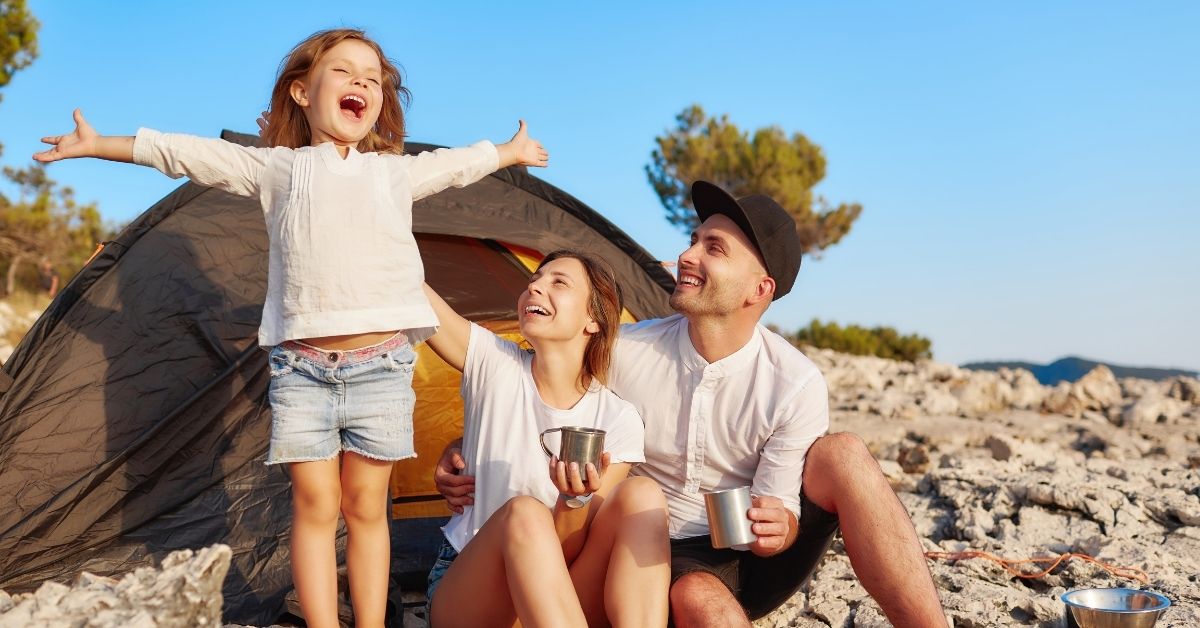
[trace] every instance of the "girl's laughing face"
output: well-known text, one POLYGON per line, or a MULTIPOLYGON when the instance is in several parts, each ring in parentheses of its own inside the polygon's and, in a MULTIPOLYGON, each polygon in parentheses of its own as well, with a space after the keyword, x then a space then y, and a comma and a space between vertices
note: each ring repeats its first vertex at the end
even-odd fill
POLYGON ((312 134, 311 144, 315 146, 325 142, 333 142, 340 146, 356 146, 371 130, 377 122, 383 103, 381 62, 375 51, 363 41, 347 39, 330 48, 315 63, 304 81, 296 80, 291 87, 291 96, 304 111, 312 134))

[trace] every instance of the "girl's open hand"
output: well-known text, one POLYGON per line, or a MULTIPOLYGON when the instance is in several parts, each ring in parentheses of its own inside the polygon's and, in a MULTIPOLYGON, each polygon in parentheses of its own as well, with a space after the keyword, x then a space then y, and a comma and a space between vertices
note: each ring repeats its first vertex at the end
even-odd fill
POLYGON ((74 109, 73 116, 76 126, 74 131, 70 134, 42 137, 41 142, 54 146, 53 148, 33 154, 33 159, 39 162, 47 163, 70 158, 87 157, 96 156, 96 139, 98 135, 95 131, 87 122, 79 109, 74 109))
POLYGON ((579 496, 594 493, 600 489, 603 475, 609 466, 612 458, 608 452, 602 452, 599 469, 591 463, 587 464, 585 470, 581 470, 579 464, 575 462, 567 463, 560 460, 555 455, 551 459, 549 465, 550 476, 560 493, 579 496), (586 471, 586 481, 583 476, 586 471))
POLYGON ((497 147, 500 154, 500 166, 505 167, 513 165, 544 167, 548 165, 549 154, 540 142, 528 136, 525 120, 519 120, 519 130, 508 142, 497 147))

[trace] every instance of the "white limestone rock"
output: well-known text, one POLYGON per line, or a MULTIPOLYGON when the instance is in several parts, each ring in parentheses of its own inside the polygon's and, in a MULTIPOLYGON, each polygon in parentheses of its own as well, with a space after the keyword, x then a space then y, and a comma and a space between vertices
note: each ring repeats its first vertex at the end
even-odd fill
POLYGON ((1200 379, 1180 376, 1169 380, 1166 394, 1170 397, 1196 405, 1200 405, 1200 379))
POLYGON ((1125 427, 1144 427, 1159 423, 1171 422, 1179 420, 1191 406, 1190 402, 1167 396, 1160 392, 1155 391, 1146 394, 1125 408, 1120 415, 1120 424, 1125 427))
POLYGON ((111 628, 216 627, 221 625, 222 584, 230 564, 232 550, 226 545, 216 545, 198 551, 182 550, 170 553, 158 568, 142 567, 117 580, 82 573, 72 586, 47 581, 35 593, 13 597, 11 607, 0 612, 0 628, 53 628, 63 626, 86 626, 90 628, 111 628))
POLYGON ((1043 400, 1042 408, 1049 412, 1078 417, 1086 410, 1103 411, 1122 403, 1122 391, 1111 371, 1102 365, 1096 367, 1076 382, 1070 384, 1063 382, 1050 391, 1043 400))

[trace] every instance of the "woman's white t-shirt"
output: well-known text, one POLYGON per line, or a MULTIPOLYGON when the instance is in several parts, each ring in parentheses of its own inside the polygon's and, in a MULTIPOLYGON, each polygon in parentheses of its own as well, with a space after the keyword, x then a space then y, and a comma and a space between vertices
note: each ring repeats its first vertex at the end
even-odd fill
MULTIPOLYGON (((513 497, 520 495, 533 496, 552 508, 559 494, 548 474, 548 459, 538 443, 541 432, 554 427, 575 426, 598 428, 606 431, 604 450, 610 453, 612 462, 636 463, 643 461, 644 428, 640 416, 633 406, 602 386, 594 384, 572 408, 564 410, 548 406, 541 399, 532 376, 532 354, 479 326, 472 323, 461 388, 464 405, 464 435, 462 453, 467 465, 464 472, 476 476, 474 504, 453 517, 443 529, 447 540, 460 552, 491 515, 513 497)), ((546 436, 547 447, 557 451, 559 432, 554 432, 546 436)))

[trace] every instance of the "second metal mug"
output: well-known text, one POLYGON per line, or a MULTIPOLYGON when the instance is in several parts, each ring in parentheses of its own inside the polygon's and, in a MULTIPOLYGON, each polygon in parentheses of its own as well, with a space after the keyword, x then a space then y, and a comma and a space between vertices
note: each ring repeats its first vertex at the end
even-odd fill
POLYGON ((752 505, 750 487, 740 487, 707 493, 704 496, 712 546, 716 548, 728 548, 743 549, 757 538, 752 529, 753 522, 748 517, 747 511, 752 505))
POLYGON ((545 443, 544 438, 550 432, 559 431, 561 435, 558 458, 566 463, 575 462, 579 464, 581 476, 586 479, 586 464, 591 463, 599 470, 601 454, 604 448, 605 430, 593 428, 567 426, 569 427, 553 428, 543 431, 539 437, 539 443, 548 457, 554 455, 545 443))

